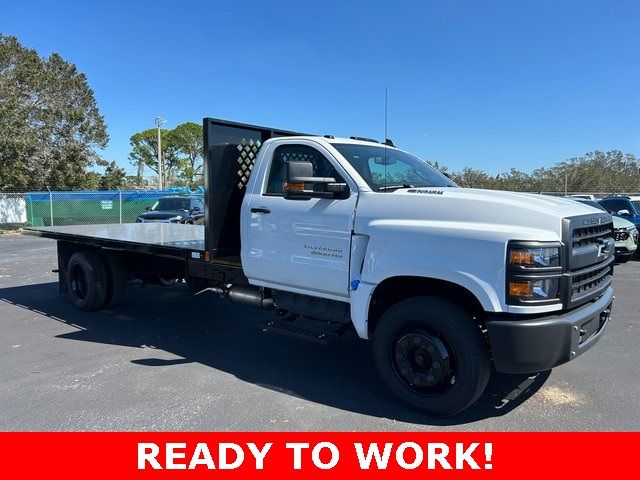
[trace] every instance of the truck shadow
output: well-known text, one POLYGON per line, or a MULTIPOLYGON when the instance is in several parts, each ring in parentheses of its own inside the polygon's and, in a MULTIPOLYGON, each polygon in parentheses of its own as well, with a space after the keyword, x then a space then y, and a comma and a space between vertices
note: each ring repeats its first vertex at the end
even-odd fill
POLYGON ((313 402, 366 415, 420 424, 443 426, 458 425, 507 414, 530 398, 548 379, 549 371, 532 376, 499 374, 494 371, 486 391, 476 404, 454 417, 439 419, 406 409, 390 398, 378 380, 371 358, 369 343, 358 339, 354 334, 348 333, 326 347, 319 347, 296 339, 262 332, 256 327, 257 323, 273 318, 273 314, 235 306, 206 293, 193 297, 184 286, 138 288, 122 307, 93 313, 80 312, 71 306, 65 296, 57 295, 57 282, 0 289, 0 301, 36 312, 46 318, 72 326, 76 330, 56 338, 141 348, 140 357, 132 362, 143 368, 175 366, 196 362, 233 375, 241 380, 313 402), (170 360, 147 356, 151 351, 143 346, 162 350, 182 358, 170 360))

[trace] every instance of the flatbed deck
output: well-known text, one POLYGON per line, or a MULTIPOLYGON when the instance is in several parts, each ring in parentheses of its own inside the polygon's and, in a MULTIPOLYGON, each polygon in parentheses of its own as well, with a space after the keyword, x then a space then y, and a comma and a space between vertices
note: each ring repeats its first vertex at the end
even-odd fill
POLYGON ((131 223, 123 224, 81 225, 24 228, 23 233, 28 235, 37 236, 63 241, 78 243, 113 249, 138 251, 171 256, 184 256, 185 252, 197 251, 204 252, 204 226, 196 225, 165 223, 131 223))

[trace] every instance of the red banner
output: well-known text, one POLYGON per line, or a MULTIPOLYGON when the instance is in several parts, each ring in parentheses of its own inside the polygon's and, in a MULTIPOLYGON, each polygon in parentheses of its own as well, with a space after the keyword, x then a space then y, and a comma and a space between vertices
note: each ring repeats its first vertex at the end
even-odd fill
POLYGON ((634 451, 640 444, 639 433, 332 433, 0 433, 0 459, 4 478, 30 478, 101 479, 122 480, 135 477, 154 479, 204 478, 243 479, 262 477, 285 479, 331 479, 337 476, 356 479, 445 478, 537 479, 600 475, 606 478, 637 477, 634 451))

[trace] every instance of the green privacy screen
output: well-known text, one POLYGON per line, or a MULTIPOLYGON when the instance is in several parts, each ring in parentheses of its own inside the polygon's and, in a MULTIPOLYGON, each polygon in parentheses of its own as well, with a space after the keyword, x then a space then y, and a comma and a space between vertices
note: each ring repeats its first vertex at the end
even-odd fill
POLYGON ((161 197, 179 193, 172 190, 137 191, 133 190, 127 191, 90 191, 68 192, 31 192, 24 194, 28 224, 34 226, 92 224, 115 223, 128 223, 135 222, 137 216, 145 212, 145 207, 151 207, 161 197))

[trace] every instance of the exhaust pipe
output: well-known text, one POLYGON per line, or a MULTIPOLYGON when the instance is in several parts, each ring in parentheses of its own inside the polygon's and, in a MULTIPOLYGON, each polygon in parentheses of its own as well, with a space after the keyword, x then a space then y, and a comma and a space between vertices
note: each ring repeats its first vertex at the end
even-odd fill
POLYGON ((274 308, 274 303, 272 298, 265 298, 263 289, 258 287, 254 287, 242 285, 232 285, 228 288, 214 287, 208 287, 199 292, 196 293, 196 295, 209 291, 223 298, 228 298, 233 304, 243 305, 261 309, 270 309, 274 308))
POLYGON ((249 306, 262 309, 270 309, 274 307, 274 303, 272 298, 265 298, 263 288, 240 285, 233 285, 226 291, 226 295, 232 303, 236 304, 249 306))

